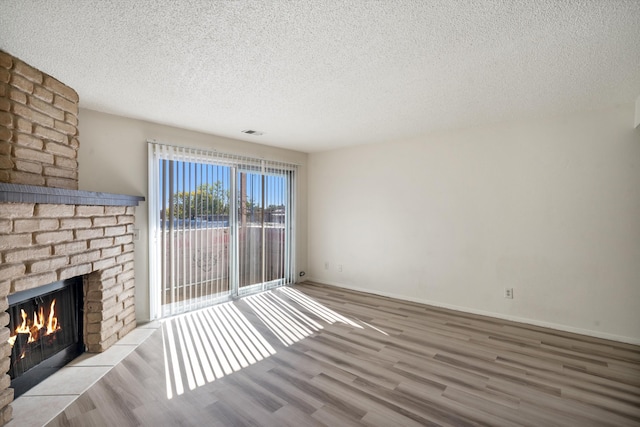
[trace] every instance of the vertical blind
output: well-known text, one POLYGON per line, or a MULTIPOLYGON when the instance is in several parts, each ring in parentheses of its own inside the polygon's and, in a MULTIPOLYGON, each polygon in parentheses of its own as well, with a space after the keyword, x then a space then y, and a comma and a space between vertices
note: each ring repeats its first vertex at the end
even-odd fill
POLYGON ((232 296, 246 294, 293 282, 294 278, 294 202, 296 165, 199 149, 175 146, 149 141, 149 186, 150 262, 151 304, 152 319, 189 311, 225 300, 232 296))

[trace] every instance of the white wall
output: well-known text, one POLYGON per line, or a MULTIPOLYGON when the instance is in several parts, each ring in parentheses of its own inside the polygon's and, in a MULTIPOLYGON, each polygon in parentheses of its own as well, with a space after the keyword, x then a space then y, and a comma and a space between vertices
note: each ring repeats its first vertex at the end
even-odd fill
MULTIPOLYGON (((214 149, 224 152, 283 161, 299 164, 298 182, 297 259, 296 271, 306 270, 307 252, 306 174, 307 154, 199 133, 168 126, 81 109, 79 116, 80 146, 79 153, 79 186, 81 190, 105 192, 144 196, 148 201, 148 177, 147 140, 151 139, 176 145, 214 149)), ((148 212, 147 203, 143 202, 136 210, 136 227, 140 229, 140 240, 135 242, 136 313, 138 322, 149 321, 148 238, 148 212)))
POLYGON ((613 110, 436 134, 416 140, 351 148, 309 155, 309 276, 316 281, 387 295, 640 344, 640 130, 633 130, 634 105, 627 105, 613 110), (514 288, 514 300, 503 298, 504 287, 514 288))

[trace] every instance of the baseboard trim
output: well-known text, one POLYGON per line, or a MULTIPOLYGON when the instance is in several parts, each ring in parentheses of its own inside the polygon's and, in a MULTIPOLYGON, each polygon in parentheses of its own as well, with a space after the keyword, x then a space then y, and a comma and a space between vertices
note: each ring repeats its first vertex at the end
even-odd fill
POLYGON ((527 318, 486 311, 428 300, 387 292, 368 289, 355 286, 345 285, 341 283, 308 277, 304 280, 330 286, 386 297, 429 305, 431 306, 449 309, 467 313, 481 315, 506 320, 573 333, 635 345, 640 345, 640 339, 636 338, 612 334, 548 322, 527 318))

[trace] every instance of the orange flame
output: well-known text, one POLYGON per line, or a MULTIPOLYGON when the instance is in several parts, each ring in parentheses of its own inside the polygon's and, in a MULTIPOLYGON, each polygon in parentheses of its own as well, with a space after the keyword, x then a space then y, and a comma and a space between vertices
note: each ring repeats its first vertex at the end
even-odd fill
POLYGON ((54 299, 51 304, 48 322, 47 325, 47 334, 50 334, 54 332, 58 329, 58 320, 56 316, 55 315, 55 304, 56 300, 54 299))
POLYGON ((33 322, 27 320, 28 316, 26 312, 22 309, 21 310, 22 323, 15 329, 15 334, 8 339, 10 346, 13 346, 17 338, 17 334, 28 334, 29 336, 27 343, 31 343, 36 341, 40 337, 41 333, 45 336, 51 334, 60 329, 58 323, 58 319, 55 313, 55 306, 56 300, 54 299, 51 304, 48 318, 45 323, 44 307, 40 307, 37 313, 33 312, 33 322), (42 330, 46 327, 46 331, 42 330))

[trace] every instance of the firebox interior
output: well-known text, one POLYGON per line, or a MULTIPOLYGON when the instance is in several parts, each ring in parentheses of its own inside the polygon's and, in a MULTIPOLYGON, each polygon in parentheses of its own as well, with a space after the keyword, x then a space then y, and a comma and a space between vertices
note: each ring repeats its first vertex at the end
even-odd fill
POLYGON ((16 397, 20 396, 82 353, 84 349, 82 333, 83 313, 83 281, 80 276, 10 295, 9 300, 10 331, 11 357, 9 373, 16 397))

